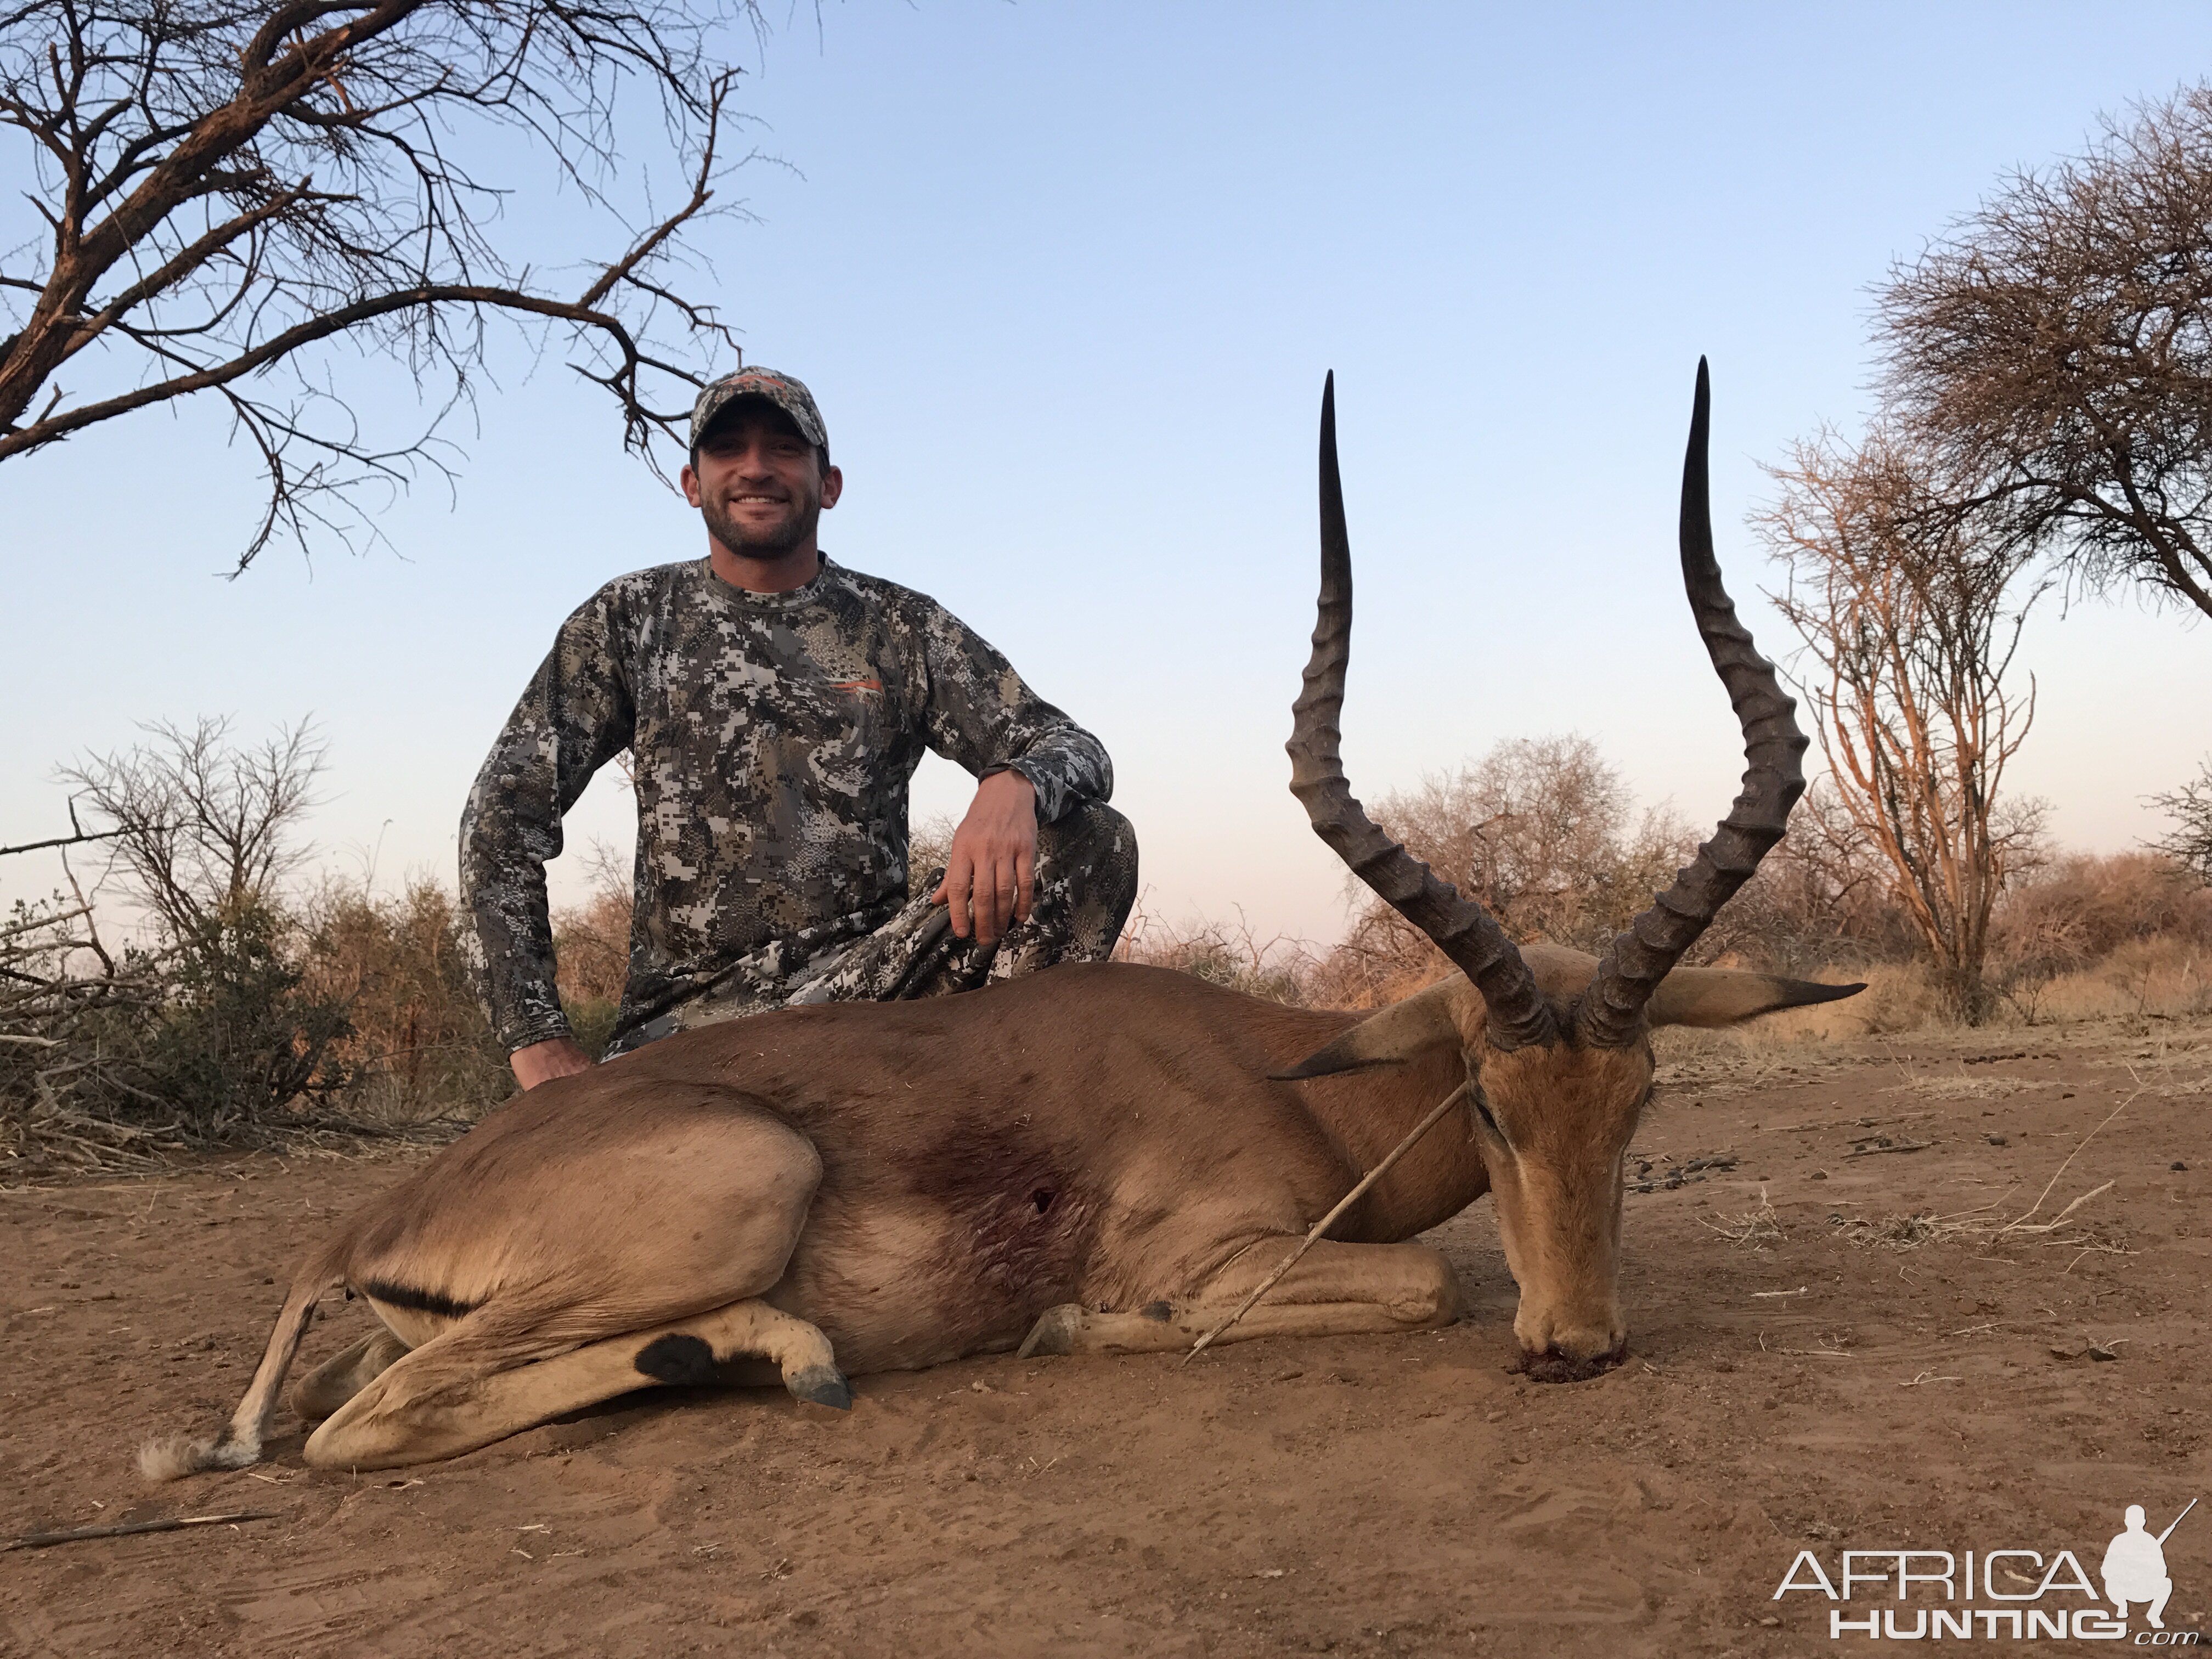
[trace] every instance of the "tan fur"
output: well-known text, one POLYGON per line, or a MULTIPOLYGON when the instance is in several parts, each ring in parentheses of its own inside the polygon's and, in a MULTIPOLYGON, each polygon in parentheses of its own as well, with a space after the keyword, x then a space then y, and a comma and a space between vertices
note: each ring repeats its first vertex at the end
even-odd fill
MULTIPOLYGON (((302 1410, 329 1415, 307 1446, 310 1462, 374 1468, 451 1455, 598 1399, 659 1381, 647 1350, 709 1356, 715 1380, 784 1380, 800 1397, 837 1402, 842 1377, 1012 1349, 1046 1316, 1067 1350, 1183 1346, 1206 1315, 1233 1306, 1303 1232, 1474 1067, 1505 1133, 1502 1142, 1460 1108, 1381 1180, 1231 1337, 1417 1328, 1455 1316, 1458 1292, 1441 1257, 1404 1242, 1497 1188, 1510 1260, 1522 1288, 1522 1343, 1582 1358, 1618 1344, 1619 1166, 1650 1076, 1649 1051, 1489 1050, 1478 995, 1457 977, 1371 1019, 1267 1005, 1164 969, 1113 964, 1067 966, 962 996, 901 1004, 800 1007, 687 1033, 526 1095, 353 1215, 295 1278, 256 1376, 222 1437, 149 1446, 142 1462, 158 1479, 258 1457, 286 1370, 319 1297, 350 1285, 392 1334, 357 1344, 301 1385, 302 1410), (1320 1048, 1375 1069, 1294 1082, 1275 1075, 1320 1048)), ((1589 958, 1535 951, 1547 992, 1579 990, 1589 958)))

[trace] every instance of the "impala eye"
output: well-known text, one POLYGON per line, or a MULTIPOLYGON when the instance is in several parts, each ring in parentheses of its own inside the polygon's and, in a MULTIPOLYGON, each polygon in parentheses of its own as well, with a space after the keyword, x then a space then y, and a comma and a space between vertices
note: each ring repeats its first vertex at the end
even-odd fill
POLYGON ((1478 1087, 1471 1094, 1475 1110, 1486 1127, 1501 1141, 1505 1139, 1484 1094, 1478 1087))

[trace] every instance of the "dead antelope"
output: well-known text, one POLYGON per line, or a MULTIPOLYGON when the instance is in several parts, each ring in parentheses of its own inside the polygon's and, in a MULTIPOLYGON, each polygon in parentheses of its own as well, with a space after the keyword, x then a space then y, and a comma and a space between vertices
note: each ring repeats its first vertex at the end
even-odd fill
POLYGON ((683 1034, 528 1093, 358 1212, 299 1269, 247 1394, 218 1437, 149 1445, 141 1466, 160 1478, 259 1459, 289 1366, 319 1300, 342 1285, 364 1298, 382 1323, 294 1389, 309 1464, 374 1468, 452 1456, 642 1385, 775 1382, 805 1401, 848 1406, 848 1375, 921 1367, 981 1352, 1146 1352, 1187 1346, 1255 1287, 1298 1237, 1448 1094, 1461 1103, 1343 1218, 1229 1337, 1407 1331, 1448 1324, 1459 1306, 1454 1273, 1436 1251, 1407 1241, 1492 1192, 1520 1300, 1515 1334, 1539 1375, 1586 1376, 1625 1351, 1617 1287, 1624 1158, 1652 1080, 1651 1027, 1725 1024, 1856 990, 1674 964, 1778 838, 1802 784, 1793 708, 1735 617, 1712 554, 1706 497, 1707 390, 1701 365, 1681 504, 1682 568, 1694 618, 1741 720, 1750 769, 1735 810, 1674 885, 1600 960, 1549 946, 1524 950, 1364 817, 1336 753, 1352 614, 1349 559, 1328 394, 1321 435, 1322 578, 1318 622, 1291 743, 1294 788, 1323 839, 1464 971, 1371 1018, 1279 1007, 1157 968, 1074 965, 939 1000, 799 1007, 683 1034))

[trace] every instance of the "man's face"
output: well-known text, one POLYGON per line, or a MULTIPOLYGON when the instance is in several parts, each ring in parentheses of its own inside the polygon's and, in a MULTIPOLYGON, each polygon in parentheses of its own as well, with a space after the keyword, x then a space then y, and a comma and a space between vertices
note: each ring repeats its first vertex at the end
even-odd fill
POLYGON ((732 555, 754 559, 777 559, 810 543, 816 532, 821 510, 835 504, 842 489, 842 476, 835 467, 822 471, 817 453, 785 415, 771 404, 747 400, 740 403, 710 428, 691 462, 682 470, 679 479, 689 503, 700 509, 711 535, 732 555))

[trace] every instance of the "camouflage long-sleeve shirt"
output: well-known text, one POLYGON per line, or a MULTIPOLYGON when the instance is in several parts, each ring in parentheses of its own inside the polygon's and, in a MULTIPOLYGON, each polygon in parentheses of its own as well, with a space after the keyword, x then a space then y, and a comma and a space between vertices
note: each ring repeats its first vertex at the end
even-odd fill
POLYGON ((669 1028, 673 1013, 707 1003, 729 1013, 773 1004, 890 918, 908 900, 908 786, 925 745, 978 775, 1012 767, 1034 784, 1042 822, 1111 793, 1111 765, 1099 741, 1030 691, 1003 656, 929 598, 824 560, 814 580, 786 594, 753 594, 725 583, 703 560, 653 568, 611 580, 568 619, 476 778, 459 830, 462 890, 483 950, 483 990, 497 1035, 510 1049, 569 1034, 557 994, 544 866, 562 848, 562 819, 597 769, 627 748, 635 753, 639 833, 628 984, 611 1048, 617 1052, 669 1028))

